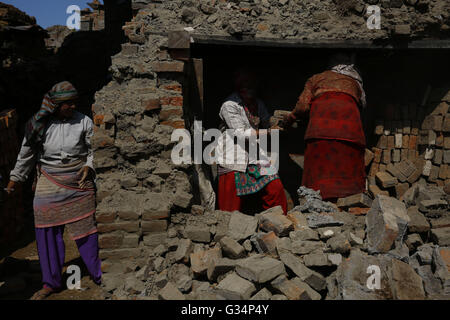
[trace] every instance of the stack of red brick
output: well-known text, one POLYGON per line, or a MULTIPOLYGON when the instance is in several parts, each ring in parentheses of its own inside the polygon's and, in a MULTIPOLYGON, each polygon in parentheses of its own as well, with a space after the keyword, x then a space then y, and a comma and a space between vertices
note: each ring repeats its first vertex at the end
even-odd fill
POLYGON ((16 236, 21 229, 24 211, 22 195, 21 190, 17 190, 18 192, 11 196, 7 196, 3 189, 5 188, 7 183, 9 180, 9 174, 15 164, 19 148, 18 139, 16 129, 18 118, 15 110, 6 110, 1 112, 0 113, 0 174, 2 178, 0 181, 0 187, 3 194, 1 198, 0 207, 0 245, 14 240, 16 236))
POLYGON ((402 121, 378 121, 374 133, 379 136, 378 144, 373 149, 373 160, 369 173, 369 190, 373 195, 380 194, 388 194, 399 198, 415 182, 422 179, 429 183, 444 186, 450 184, 450 112, 449 108, 450 96, 450 88, 444 88, 438 96, 425 107, 411 107, 404 113, 407 117, 402 121))

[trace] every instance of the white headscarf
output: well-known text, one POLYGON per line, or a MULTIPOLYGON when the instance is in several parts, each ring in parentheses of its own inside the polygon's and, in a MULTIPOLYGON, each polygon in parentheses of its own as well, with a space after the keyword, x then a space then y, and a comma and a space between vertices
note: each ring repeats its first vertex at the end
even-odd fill
POLYGON ((346 75, 356 80, 360 87, 362 93, 360 98, 362 107, 365 108, 367 104, 366 99, 366 95, 363 86, 363 81, 360 75, 356 69, 354 68, 354 64, 339 64, 330 69, 334 72, 341 74, 346 75))

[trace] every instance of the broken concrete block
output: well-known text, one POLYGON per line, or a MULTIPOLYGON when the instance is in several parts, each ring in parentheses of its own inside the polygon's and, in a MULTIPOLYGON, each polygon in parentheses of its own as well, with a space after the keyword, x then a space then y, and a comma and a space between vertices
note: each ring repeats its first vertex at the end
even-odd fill
POLYGON ((319 273, 315 271, 309 270, 311 271, 309 275, 305 278, 302 279, 300 276, 300 279, 306 283, 314 289, 318 291, 323 291, 326 287, 326 279, 319 273))
POLYGON ((291 220, 288 219, 284 214, 281 206, 276 206, 265 211, 260 214, 259 219, 260 228, 268 232, 273 231, 278 236, 284 236, 288 235, 290 231, 294 230, 294 226, 291 220))
POLYGON ((423 200, 419 202, 419 210, 422 212, 428 212, 432 210, 446 210, 448 206, 448 205, 447 201, 438 199, 433 199, 429 200, 423 200))
POLYGON ((242 278, 235 273, 231 273, 226 277, 218 284, 217 289, 218 293, 224 297, 229 300, 248 300, 256 290, 255 286, 251 282, 247 280, 242 278))
POLYGON ((318 241, 293 241, 291 244, 292 251, 293 253, 303 255, 311 253, 313 251, 324 248, 324 244, 322 242, 318 241))
POLYGON ((295 231, 291 231, 289 234, 289 238, 293 241, 298 241, 315 240, 319 240, 319 236, 317 232, 308 227, 304 227, 295 231))
POLYGON ((283 294, 290 300, 311 300, 306 290, 298 286, 293 282, 287 279, 285 275, 279 275, 276 279, 272 280, 271 285, 275 292, 283 294))
POLYGON ((392 289, 393 298, 400 300, 421 300, 425 299, 425 293, 423 287, 422 280, 418 274, 412 269, 412 267, 405 263, 396 259, 392 259, 390 269, 390 285, 392 289))
POLYGON ((327 255, 328 261, 332 264, 330 265, 334 265, 339 266, 342 261, 342 256, 343 255, 334 253, 330 253, 327 255))
POLYGON ((250 300, 269 300, 272 298, 272 294, 268 289, 264 288, 263 288, 254 295, 250 300))
POLYGON ((431 229, 431 237, 434 242, 440 246, 450 246, 450 227, 446 227, 448 228, 431 229))
POLYGON ((284 265, 290 269, 294 273, 303 281, 305 282, 316 290, 319 291, 323 290, 326 286, 326 282, 324 277, 318 273, 312 270, 305 266, 300 258, 292 254, 287 252, 280 253, 280 258, 284 265))
POLYGON ((404 202, 407 208, 411 206, 415 206, 415 199, 417 195, 418 191, 418 186, 415 182, 403 195, 399 200, 404 202))
POLYGON ((348 253, 351 249, 351 245, 346 235, 342 233, 340 233, 333 237, 328 240, 327 241, 327 246, 330 248, 331 252, 344 254, 348 253))
POLYGON ((421 233, 426 232, 430 230, 430 224, 422 213, 420 213, 417 206, 413 206, 408 208, 407 213, 410 218, 410 220, 408 224, 408 229, 410 233, 421 233))
POLYGON ((427 296, 429 297, 434 295, 438 295, 442 293, 442 285, 440 280, 435 276, 434 275, 432 271, 432 267, 429 265, 422 265, 424 266, 419 266, 416 270, 417 274, 422 278, 424 290, 427 296))
POLYGON ((292 251, 292 247, 291 243, 292 243, 291 239, 287 237, 282 237, 284 238, 278 238, 276 242, 276 248, 278 255, 282 252, 290 252, 292 251))
POLYGON ((235 259, 241 258, 245 256, 245 251, 244 247, 240 245, 237 241, 227 236, 224 237, 220 239, 220 244, 222 248, 224 255, 230 258, 235 259))
POLYGON ((273 231, 272 231, 268 233, 259 232, 251 237, 251 241, 254 245, 258 253, 267 253, 272 255, 276 255, 276 248, 278 239, 279 239, 273 231))
POLYGON ((226 258, 220 258, 222 259, 214 260, 212 261, 207 270, 207 274, 208 280, 215 282, 219 276, 227 273, 235 268, 237 261, 235 260, 230 259, 226 258))
POLYGON ((283 264, 281 261, 268 257, 260 255, 255 255, 245 259, 241 259, 237 264, 236 268, 236 272, 241 276, 247 279, 257 283, 264 283, 273 279, 280 275, 285 273, 285 269, 283 264))
POLYGON ((403 195, 409 188, 409 184, 407 183, 400 183, 395 186, 395 194, 397 199, 400 199, 403 195))
POLYGON ((214 248, 204 251, 200 251, 190 254, 190 259, 191 269, 195 276, 199 276, 205 274, 208 268, 213 262, 218 260, 222 258, 221 249, 219 248, 214 248))
POLYGON ((376 185, 369 185, 368 190, 369 192, 372 196, 374 198, 378 195, 384 195, 389 196, 389 192, 384 190, 382 190, 376 185))
POLYGON ((311 288, 308 284, 297 277, 294 278, 290 280, 295 283, 299 288, 306 290, 311 300, 321 300, 321 296, 318 292, 311 288))
POLYGON ((386 253, 386 256, 402 261, 406 263, 409 263, 409 249, 406 245, 406 244, 398 240, 396 240, 394 246, 394 248, 386 253))
POLYGON ((305 265, 308 267, 317 267, 330 266, 331 264, 329 260, 328 259, 328 255, 323 253, 313 253, 303 256, 303 260, 305 265))
POLYGON ((193 282, 189 268, 186 265, 178 263, 171 266, 168 270, 168 277, 171 282, 176 285, 177 288, 182 292, 187 292, 191 289, 193 282))
POLYGON ((407 225, 410 220, 404 203, 394 198, 383 196, 378 196, 374 201, 371 209, 366 217, 366 223, 367 237, 369 248, 369 252, 386 252, 390 250, 393 244, 396 239, 402 239, 406 229, 407 225))
POLYGON ((288 213, 287 218, 293 222, 294 226, 294 230, 295 230, 302 227, 307 227, 308 225, 308 223, 305 215, 300 212, 298 212, 293 210, 288 213))
POLYGON ((175 285, 170 282, 168 282, 165 286, 164 288, 159 291, 159 299, 164 300, 185 300, 185 298, 183 294, 179 291, 175 285))
POLYGON ((337 206, 340 208, 346 209, 352 207, 370 208, 372 203, 372 199, 369 198, 366 194, 362 193, 360 193, 343 198, 339 198, 337 202, 337 206))
POLYGON ((390 173, 384 172, 377 172, 375 176, 377 183, 379 183, 380 186, 386 189, 387 188, 393 187, 398 183, 397 178, 394 177, 389 174, 390 173))
POLYGON ((239 242, 243 241, 248 238, 254 234, 258 226, 258 221, 255 217, 247 215, 237 212, 232 212, 231 215, 228 228, 227 236, 239 242))
POLYGON ((193 249, 193 245, 191 240, 189 239, 180 239, 178 243, 178 245, 174 255, 175 262, 177 262, 181 261, 184 263, 188 263, 189 261, 190 254, 192 253, 193 249))
POLYGON ((153 260, 153 269, 157 272, 159 273, 160 272, 165 268, 165 259, 161 257, 157 257, 157 258, 153 260))
POLYGON ((354 246, 362 246, 363 244, 363 239, 360 238, 351 232, 349 234, 349 240, 351 245, 354 246))
POLYGON ((198 242, 209 243, 211 240, 211 235, 210 231, 208 227, 203 227, 191 225, 188 225, 185 229, 185 233, 186 237, 193 241, 198 242))
POLYGON ((333 213, 324 213, 326 212, 318 213, 314 212, 314 213, 305 214, 308 222, 308 226, 311 228, 318 228, 325 227, 340 226, 344 224, 345 223, 336 219, 335 220, 333 213))

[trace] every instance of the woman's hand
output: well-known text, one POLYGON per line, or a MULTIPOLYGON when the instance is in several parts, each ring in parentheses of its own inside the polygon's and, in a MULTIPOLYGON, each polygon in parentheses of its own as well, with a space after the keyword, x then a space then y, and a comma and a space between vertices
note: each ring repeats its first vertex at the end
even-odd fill
POLYGON ((79 170, 78 175, 79 176, 81 176, 81 178, 78 182, 79 186, 81 189, 85 189, 86 186, 88 181, 91 180, 92 180, 93 174, 93 172, 91 168, 87 166, 85 166, 79 170))
POLYGON ((19 183, 11 180, 10 180, 6 188, 5 189, 5 190, 9 196, 10 195, 12 194, 17 190, 19 183))
POLYGON ((275 125, 270 128, 271 130, 275 130, 284 131, 284 128, 278 125, 275 125))
POLYGON ((296 117, 295 116, 292 112, 290 113, 284 117, 280 125, 283 129, 287 129, 291 127, 294 122, 296 121, 296 117))

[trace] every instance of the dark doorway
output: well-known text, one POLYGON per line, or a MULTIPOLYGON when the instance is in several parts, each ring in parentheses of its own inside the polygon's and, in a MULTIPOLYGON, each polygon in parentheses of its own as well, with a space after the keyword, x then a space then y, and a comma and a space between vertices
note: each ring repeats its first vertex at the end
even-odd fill
MULTIPOLYGON (((273 114, 274 110, 292 110, 308 78, 327 69, 330 56, 337 52, 346 52, 355 53, 357 66, 361 71, 369 105, 361 113, 366 136, 367 146, 370 150, 377 142, 374 130, 377 119, 399 121, 410 118, 421 123, 427 112, 420 114, 404 114, 405 105, 420 106, 428 86, 438 87, 449 81, 446 70, 450 70, 449 49, 386 49, 380 48, 364 49, 332 49, 326 46, 319 48, 277 47, 273 46, 206 44, 192 44, 192 57, 203 60, 203 87, 204 91, 203 114, 197 117, 202 119, 205 128, 218 128, 220 122, 219 111, 223 102, 233 91, 233 73, 239 66, 245 66, 255 71, 260 79, 259 96, 265 103, 269 113, 273 114)), ((304 135, 307 123, 301 123, 299 128, 280 134, 280 175, 284 185, 293 200, 297 201, 296 189, 301 185, 302 169, 292 160, 289 154, 304 154, 304 135)))

